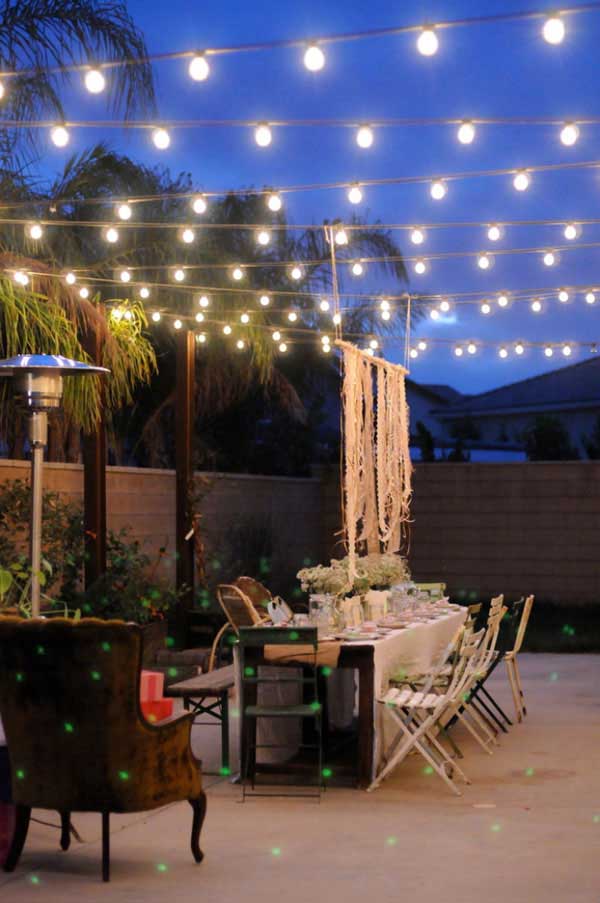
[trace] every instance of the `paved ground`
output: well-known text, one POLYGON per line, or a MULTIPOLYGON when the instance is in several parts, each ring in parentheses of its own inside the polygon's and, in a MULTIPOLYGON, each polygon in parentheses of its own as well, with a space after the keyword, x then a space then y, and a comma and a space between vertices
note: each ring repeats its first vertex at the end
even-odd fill
MULTIPOLYGON (((421 758, 411 757, 374 795, 350 789, 329 789, 320 804, 306 800, 262 799, 239 804, 239 788, 213 778, 208 790, 208 813, 203 834, 204 863, 196 867, 189 852, 190 806, 178 804, 146 816, 113 818, 111 885, 100 883, 100 816, 76 816, 75 823, 84 840, 66 854, 59 851, 57 831, 34 824, 18 872, 0 878, 0 901, 64 903, 87 901, 198 903, 260 901, 344 903, 386 901, 466 903, 600 903, 600 656, 524 655, 521 660, 530 714, 526 723, 514 727, 493 756, 487 756, 459 730, 457 734, 465 751, 465 766, 474 782, 460 798, 453 797, 437 777, 425 775, 421 758)), ((510 706, 503 673, 495 682, 499 696, 510 706)), ((206 745, 216 739, 215 732, 196 737, 208 757, 206 745)), ((54 813, 35 812, 39 816, 55 822, 54 813)))

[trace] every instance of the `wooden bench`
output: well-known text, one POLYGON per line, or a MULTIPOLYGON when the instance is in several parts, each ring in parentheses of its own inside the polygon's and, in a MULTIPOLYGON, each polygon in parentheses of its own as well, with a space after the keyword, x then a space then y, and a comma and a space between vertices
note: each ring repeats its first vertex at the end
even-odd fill
POLYGON ((226 775, 230 774, 229 759, 229 715, 228 694, 235 681, 234 672, 234 666, 230 665, 172 684, 165 689, 165 696, 183 698, 184 709, 194 712, 194 723, 208 725, 221 724, 221 757, 222 761, 221 774, 226 775), (196 716, 209 715, 214 720, 205 722, 197 721, 196 716), (207 704, 205 700, 215 700, 207 704))

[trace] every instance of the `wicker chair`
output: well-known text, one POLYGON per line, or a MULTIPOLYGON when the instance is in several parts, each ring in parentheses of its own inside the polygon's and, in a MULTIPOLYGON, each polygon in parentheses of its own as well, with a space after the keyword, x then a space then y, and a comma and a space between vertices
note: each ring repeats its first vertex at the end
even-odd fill
POLYGON ((32 807, 58 810, 62 821, 61 848, 67 850, 70 842, 70 812, 82 811, 102 813, 102 878, 109 881, 109 814, 152 810, 176 801, 189 800, 193 810, 191 849, 196 862, 202 861, 199 838, 206 807, 199 765, 190 747, 191 713, 154 726, 143 718, 139 701, 142 640, 141 628, 120 621, 0 618, 0 711, 9 749, 13 800, 16 805, 16 830, 3 870, 10 872, 16 867, 25 842, 32 807))
POLYGON ((216 636, 211 649, 208 668, 209 672, 214 669, 218 649, 222 639, 228 630, 232 630, 238 636, 240 626, 249 627, 262 623, 267 619, 261 616, 250 598, 236 584, 220 584, 217 588, 217 598, 227 620, 216 636))
POLYGON ((266 611, 268 603, 273 599, 272 593, 261 583, 253 578, 245 576, 240 576, 234 581, 233 585, 240 589, 252 603, 258 611, 263 613, 262 616, 266 618, 266 611))

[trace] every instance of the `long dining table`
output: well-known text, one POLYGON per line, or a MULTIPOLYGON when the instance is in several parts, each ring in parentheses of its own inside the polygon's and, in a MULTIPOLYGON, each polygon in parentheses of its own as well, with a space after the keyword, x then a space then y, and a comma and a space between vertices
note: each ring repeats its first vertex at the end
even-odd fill
MULTIPOLYGON (((358 745, 356 769, 358 787, 367 787, 376 776, 381 755, 383 724, 383 706, 377 706, 377 700, 385 693, 391 677, 401 674, 427 673, 436 663, 442 653, 465 621, 467 609, 456 605, 450 611, 431 613, 431 619, 415 621, 399 629, 390 630, 382 636, 352 640, 324 640, 319 643, 318 660, 334 663, 336 668, 351 669, 358 674, 358 745)), ((278 656, 265 657, 256 649, 254 662, 257 666, 279 664, 293 664, 296 660, 293 655, 287 655, 282 648, 278 656)), ((240 732, 240 762, 244 761, 244 732, 240 732)))

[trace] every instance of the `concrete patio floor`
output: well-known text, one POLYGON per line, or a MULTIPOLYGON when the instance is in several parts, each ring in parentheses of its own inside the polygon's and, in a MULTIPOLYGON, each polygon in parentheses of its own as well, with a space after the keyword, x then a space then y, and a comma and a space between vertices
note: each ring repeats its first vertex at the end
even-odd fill
MULTIPOLYGON (((58 850, 58 831, 34 823, 31 827, 25 851, 15 874, 0 876, 0 899, 13 903, 91 901, 195 903, 258 901, 345 903, 372 901, 485 901, 489 903, 598 903, 600 899, 600 656, 523 655, 520 660, 529 712, 527 723, 513 727, 493 756, 487 756, 459 726, 456 735, 465 753, 464 766, 473 782, 459 799, 451 794, 437 776, 424 774, 422 758, 413 756, 374 794, 350 789, 329 789, 321 800, 255 799, 240 805, 240 789, 218 778, 207 778, 208 811, 202 838, 205 861, 195 866, 189 851, 190 807, 183 802, 152 813, 112 818, 112 881, 107 886, 100 882, 100 816, 76 815, 73 821, 84 842, 74 841, 68 854, 58 850)), ((195 738, 206 760, 215 757, 216 731, 206 730, 195 738)), ((511 711, 510 696, 503 671, 492 679, 499 700, 511 711)), ((56 823, 56 813, 36 811, 35 816, 56 823)))

